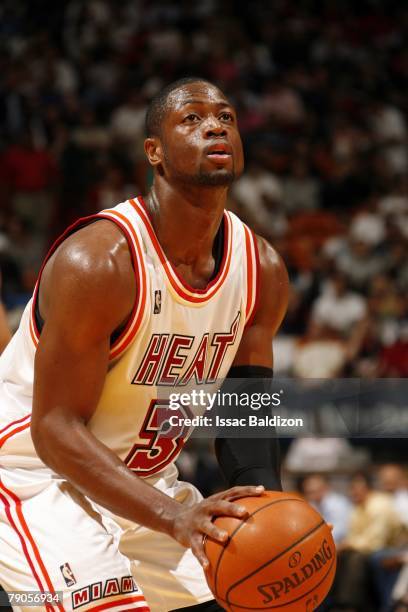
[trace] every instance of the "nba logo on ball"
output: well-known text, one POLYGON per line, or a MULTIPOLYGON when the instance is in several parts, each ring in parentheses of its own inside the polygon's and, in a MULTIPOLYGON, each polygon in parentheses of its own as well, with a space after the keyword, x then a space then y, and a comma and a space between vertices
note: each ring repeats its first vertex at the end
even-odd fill
POLYGON ((302 557, 301 553, 298 551, 297 551, 289 558, 289 562, 288 563, 290 568, 293 568, 299 565, 301 561, 302 557))
POLYGON ((229 538, 225 546, 206 537, 205 549, 210 565, 206 573, 207 581, 219 604, 230 612, 242 610, 276 610, 280 612, 313 612, 325 598, 332 584, 336 569, 336 552, 331 530, 317 511, 298 495, 279 492, 265 492, 262 496, 241 499, 239 503, 245 506, 250 515, 244 520, 227 517, 216 518, 215 524, 229 533, 229 538))

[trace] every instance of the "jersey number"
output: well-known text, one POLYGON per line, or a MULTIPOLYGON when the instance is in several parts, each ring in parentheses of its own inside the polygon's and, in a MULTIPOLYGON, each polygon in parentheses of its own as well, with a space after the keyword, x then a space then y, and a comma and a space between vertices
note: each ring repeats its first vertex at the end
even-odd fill
POLYGON ((191 428, 180 425, 170 425, 169 418, 173 416, 185 418, 191 416, 187 409, 183 413, 180 409, 174 410, 169 410, 169 402, 165 400, 152 400, 138 437, 143 441, 134 445, 125 460, 126 465, 141 477, 148 477, 160 471, 175 459, 181 451, 190 432, 191 428))

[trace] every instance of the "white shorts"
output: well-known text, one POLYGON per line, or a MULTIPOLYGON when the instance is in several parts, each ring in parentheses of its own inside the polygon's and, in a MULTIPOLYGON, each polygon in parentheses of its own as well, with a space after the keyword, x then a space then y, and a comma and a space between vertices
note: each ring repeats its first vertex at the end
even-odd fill
MULTIPOLYGON (((164 612, 204 602, 213 599, 200 565, 190 550, 183 547, 171 538, 114 516, 94 504, 64 480, 50 478, 49 474, 30 470, 0 468, 0 583, 7 592, 30 591, 37 595, 42 591, 62 591, 63 604, 50 603, 38 606, 13 605, 13 609, 20 612, 77 610, 81 612, 108 610, 112 612, 135 610, 142 612, 164 612)), ((185 503, 192 504, 201 499, 199 492, 187 483, 176 482, 166 493, 185 503)))

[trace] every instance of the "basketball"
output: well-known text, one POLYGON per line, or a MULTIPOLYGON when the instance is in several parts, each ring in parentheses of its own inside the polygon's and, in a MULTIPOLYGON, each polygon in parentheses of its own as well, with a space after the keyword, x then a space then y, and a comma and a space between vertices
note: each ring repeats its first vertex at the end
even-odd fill
POLYGON ((336 568, 336 552, 331 530, 319 513, 302 498, 295 494, 267 491, 259 497, 242 498, 238 502, 245 506, 249 513, 247 520, 225 517, 218 517, 215 524, 229 533, 229 540, 223 545, 206 537, 205 542, 205 551, 210 564, 206 572, 207 582, 219 604, 231 612, 247 610, 277 610, 284 612, 311 612, 324 600, 332 584, 336 568))

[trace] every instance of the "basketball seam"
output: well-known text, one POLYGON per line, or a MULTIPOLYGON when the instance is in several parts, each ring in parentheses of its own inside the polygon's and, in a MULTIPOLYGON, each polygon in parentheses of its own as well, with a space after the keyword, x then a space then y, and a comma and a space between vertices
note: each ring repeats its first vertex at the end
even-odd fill
POLYGON ((250 578, 281 557, 291 550, 293 548, 302 542, 306 539, 316 531, 323 525, 326 523, 323 519, 322 521, 298 540, 294 542, 288 547, 282 551, 277 555, 263 564, 255 570, 229 587, 226 595, 227 603, 231 603, 227 600, 229 599, 229 594, 232 589, 246 580, 250 578))
POLYGON ((218 590, 217 585, 218 571, 220 563, 225 551, 228 544, 235 535, 239 529, 241 529, 245 524, 246 520, 253 516, 258 512, 275 504, 284 502, 289 501, 297 501, 303 503, 307 503, 303 500, 298 498, 286 498, 272 501, 259 508, 249 515, 245 521, 241 521, 241 524, 237 526, 230 536, 226 545, 222 550, 217 561, 214 578, 214 588, 215 592, 214 594, 217 598, 218 590))
POLYGON ((336 564, 336 558, 334 558, 329 567, 326 573, 320 581, 311 589, 297 598, 289 601, 285 603, 267 607, 261 608, 251 608, 247 606, 243 606, 239 604, 227 601, 219 597, 218 600, 226 604, 230 607, 233 606, 239 608, 243 610, 271 610, 284 607, 292 604, 304 598, 308 595, 314 590, 318 588, 326 578, 330 572, 334 564, 336 564))

